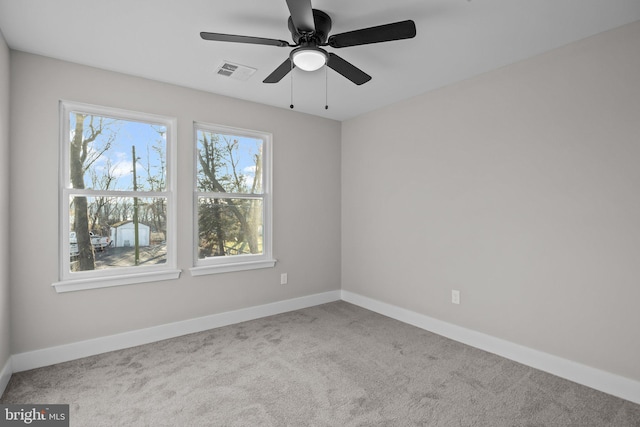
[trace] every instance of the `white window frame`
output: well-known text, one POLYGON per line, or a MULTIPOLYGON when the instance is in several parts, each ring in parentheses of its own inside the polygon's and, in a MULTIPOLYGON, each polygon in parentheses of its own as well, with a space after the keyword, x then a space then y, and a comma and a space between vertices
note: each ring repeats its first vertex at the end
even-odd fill
POLYGON ((221 125, 198 122, 194 122, 193 129, 194 149, 193 162, 194 169, 192 181, 194 190, 193 199, 193 218, 194 222, 193 237, 193 266, 190 270, 191 275, 196 276, 275 267, 276 261, 272 255, 273 234, 272 229, 272 134, 264 132, 235 128, 221 125), (254 194, 200 192, 197 188, 198 152, 198 130, 229 135, 259 139, 263 141, 262 176, 262 183, 263 189, 260 196, 263 204, 263 254, 252 254, 203 258, 198 258, 199 232, 198 197, 202 196, 226 198, 257 198, 254 194))
POLYGON ((60 114, 59 209, 59 281, 52 284, 57 293, 175 279, 180 276, 181 270, 177 269, 176 238, 176 219, 175 186, 176 164, 175 159, 177 123, 177 118, 61 100, 59 110, 60 114), (133 197, 165 197, 167 202, 167 263, 147 266, 123 267, 108 269, 74 272, 70 272, 69 241, 70 228, 69 221, 69 198, 74 195, 133 197), (69 155, 70 114, 76 111, 98 116, 162 125, 167 128, 166 143, 166 188, 163 192, 80 189, 71 189, 70 178, 69 155))

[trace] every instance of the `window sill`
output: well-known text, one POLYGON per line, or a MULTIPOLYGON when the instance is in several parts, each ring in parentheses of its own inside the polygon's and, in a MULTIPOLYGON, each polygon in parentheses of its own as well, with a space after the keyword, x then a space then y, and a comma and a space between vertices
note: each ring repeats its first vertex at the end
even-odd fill
POLYGON ((271 259, 267 259, 269 260, 254 261, 234 263, 198 266, 190 268, 190 272, 192 276, 198 276, 224 273, 248 270, 271 268, 275 266, 277 260, 271 259))
POLYGON ((176 269, 159 271, 113 276, 105 276, 74 280, 67 280, 54 283, 52 285, 58 293, 77 291, 109 287, 128 285, 149 282, 177 279, 181 275, 181 270, 176 269))

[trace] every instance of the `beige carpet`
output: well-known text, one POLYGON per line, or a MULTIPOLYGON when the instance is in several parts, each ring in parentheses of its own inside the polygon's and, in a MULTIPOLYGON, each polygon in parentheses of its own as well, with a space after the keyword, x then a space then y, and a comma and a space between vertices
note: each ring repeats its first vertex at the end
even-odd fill
POLYGON ((337 302, 324 305, 30 371, 14 374, 0 403, 70 403, 71 425, 79 427, 106 426, 413 426, 598 426, 640 426, 640 406, 576 384, 382 316, 344 302, 337 302))

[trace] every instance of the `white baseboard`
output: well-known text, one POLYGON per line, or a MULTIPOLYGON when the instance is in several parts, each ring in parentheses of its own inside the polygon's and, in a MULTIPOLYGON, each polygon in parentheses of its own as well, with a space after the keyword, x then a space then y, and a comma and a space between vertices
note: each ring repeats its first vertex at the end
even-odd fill
POLYGON ((533 349, 456 325, 354 293, 343 290, 341 292, 342 300, 425 330, 515 361, 606 393, 640 404, 640 382, 533 349))
POLYGON ((241 309, 207 316, 123 333, 49 348, 21 353, 13 355, 11 359, 13 372, 18 372, 55 364, 112 351, 136 346, 184 335, 278 314, 340 300, 341 292, 337 290, 241 309))
POLYGON ((10 379, 13 372, 12 365, 12 359, 10 356, 0 372, 0 397, 2 396, 10 379))
POLYGON ((268 316, 340 300, 340 299, 403 322, 474 347, 478 348, 606 393, 640 404, 640 382, 523 346, 405 309, 347 291, 336 290, 328 292, 222 313, 94 339, 12 355, 0 372, 0 396, 4 390, 12 373, 28 370, 116 350, 127 348, 268 316))

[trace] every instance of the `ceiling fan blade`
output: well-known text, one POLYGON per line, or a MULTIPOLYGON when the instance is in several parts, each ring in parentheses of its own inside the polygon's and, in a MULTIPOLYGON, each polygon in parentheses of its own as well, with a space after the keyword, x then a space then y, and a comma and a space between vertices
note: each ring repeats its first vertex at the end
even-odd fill
POLYGON ((375 43, 412 38, 416 36, 416 29, 414 21, 410 20, 397 22, 358 30, 357 30, 330 36, 328 40, 328 45, 335 48, 340 48, 375 43))
POLYGON ((329 58, 327 65, 332 69, 345 77, 357 85, 361 85, 371 80, 371 76, 370 76, 361 70, 337 55, 333 53, 329 53, 329 58))
POLYGON ((310 0, 286 0, 291 16, 292 21, 296 29, 302 32, 311 32, 315 31, 315 26, 311 2, 310 0))
POLYGON ((268 45, 282 47, 289 47, 290 45, 287 41, 265 38, 247 36, 233 35, 217 33, 201 32, 200 35, 202 39, 206 40, 227 42, 231 42, 253 44, 268 45))
POLYGON ((288 57, 284 62, 273 71, 262 83, 277 83, 291 71, 295 66, 288 57))

